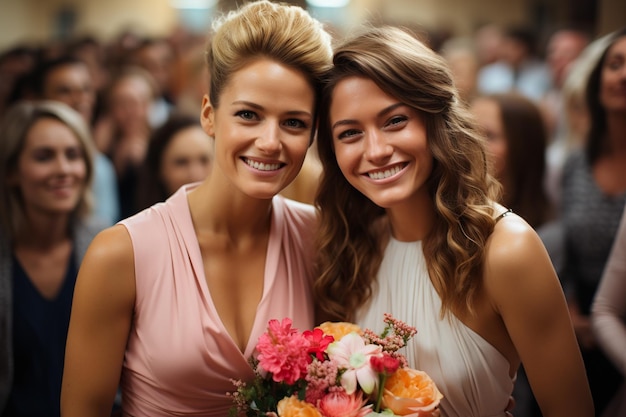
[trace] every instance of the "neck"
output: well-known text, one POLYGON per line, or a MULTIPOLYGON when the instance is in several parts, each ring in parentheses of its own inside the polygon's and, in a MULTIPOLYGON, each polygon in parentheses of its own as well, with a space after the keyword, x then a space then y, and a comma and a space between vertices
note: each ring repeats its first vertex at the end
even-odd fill
POLYGON ((55 216, 51 216, 32 213, 27 213, 27 219, 22 229, 17 235, 15 239, 15 245, 45 250, 55 246, 70 239, 69 224, 69 215, 55 216))
POLYGON ((392 234, 396 240, 409 242, 423 240, 428 234, 432 228, 435 217, 435 212, 432 200, 425 191, 420 194, 415 196, 411 200, 386 209, 392 234))
POLYGON ((195 229, 199 233, 210 233, 228 236, 229 240, 236 241, 254 236, 269 234, 271 215, 272 199, 256 199, 239 192, 231 187, 225 186, 223 181, 217 184, 207 179, 189 193, 188 198, 191 213, 195 229))

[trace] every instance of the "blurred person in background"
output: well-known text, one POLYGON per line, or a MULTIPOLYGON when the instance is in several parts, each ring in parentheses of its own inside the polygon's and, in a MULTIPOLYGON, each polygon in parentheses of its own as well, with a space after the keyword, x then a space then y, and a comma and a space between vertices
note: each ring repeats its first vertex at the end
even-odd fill
POLYGON ((459 96, 464 103, 469 104, 476 95, 477 91, 478 72, 480 65, 473 40, 469 38, 452 38, 444 43, 441 50, 441 54, 447 62, 452 72, 455 84, 459 92, 459 96))
MULTIPOLYGON (((624 210, 618 231, 599 285, 592 307, 592 326, 599 346, 620 372, 623 378, 626 378, 626 210, 624 210)), ((601 417, 621 417, 626 416, 626 383, 623 382, 621 387, 601 417)))
POLYGON ((541 101, 541 107, 547 124, 550 144, 557 137, 562 135, 565 127, 562 92, 563 86, 572 65, 585 48, 590 42, 589 36, 584 31, 571 28, 559 29, 551 35, 548 40, 546 50, 546 61, 549 69, 552 82, 551 87, 541 101))
POLYGON ((556 134, 549 143, 546 150, 546 179, 545 188, 557 215, 557 220, 560 215, 563 164, 571 152, 584 146, 590 123, 590 117, 585 98, 585 91, 590 73, 601 57, 610 40, 610 34, 592 41, 579 55, 571 65, 565 77, 560 94, 562 100, 559 119, 562 123, 561 128, 557 129, 556 134))
POLYGON ((504 30, 499 25, 492 23, 481 24, 474 32, 473 39, 476 49, 479 66, 481 68, 487 65, 495 63, 501 59, 501 52, 504 36, 504 30))
POLYGON ((92 36, 83 36, 69 41, 67 48, 69 55, 77 58, 84 62, 88 69, 91 76, 92 86, 95 91, 96 96, 91 123, 95 123, 100 116, 103 109, 105 89, 108 84, 110 75, 110 69, 108 66, 105 45, 96 38, 92 36))
POLYGON ((125 67, 117 73, 113 74, 111 82, 107 89, 105 111, 101 122, 96 131, 97 136, 96 143, 102 151, 111 159, 116 172, 120 211, 120 218, 125 218, 137 212, 136 199, 138 176, 145 159, 152 130, 149 119, 150 111, 153 105, 158 90, 151 75, 141 67, 125 67))
MULTIPOLYGON (((96 93, 89 67, 81 60, 69 55, 62 55, 57 58, 40 63, 36 68, 33 77, 33 84, 34 94, 37 99, 53 100, 65 103, 81 114, 91 130, 96 100, 96 93)), ((120 217, 120 205, 117 186, 117 176, 110 159, 101 152, 96 150, 94 157, 94 178, 93 185, 94 197, 96 202, 94 214, 110 225, 114 224, 120 217)))
MULTIPOLYGON (((0 53, 0 117, 2 117, 5 111, 10 107, 16 91, 23 88, 17 84, 24 82, 32 71, 36 64, 38 59, 38 54, 36 48, 24 45, 17 45, 0 53)), ((25 85, 24 89, 29 88, 25 85)))
POLYGON ((174 65, 177 59, 174 48, 166 38, 146 38, 141 42, 131 54, 131 60, 130 64, 139 66, 147 71, 152 77, 156 86, 155 99, 150 111, 149 123, 152 128, 156 128, 166 121, 176 102, 176 97, 174 97, 174 65))
POLYGON ((201 181, 208 175, 213 157, 213 143, 201 126, 199 118, 185 115, 173 114, 166 123, 154 131, 150 140, 144 165, 139 180, 139 186, 137 192, 139 209, 147 208, 158 202, 164 201, 183 185, 201 181))
POLYGON ((209 76, 204 57, 205 42, 203 38, 202 42, 196 39, 196 43, 183 51, 174 74, 174 83, 176 86, 176 101, 172 112, 177 113, 182 113, 197 117, 198 108, 201 104, 203 95, 208 92, 209 76))
POLYGON ((612 34, 598 61, 590 73, 586 89, 586 103, 590 117, 590 127, 582 150, 570 153, 563 170, 562 211, 561 215, 564 235, 564 266, 561 276, 567 297, 571 316, 584 359, 597 413, 601 415, 619 386, 623 377, 598 346, 591 328, 590 313, 591 305, 613 244, 626 201, 626 27, 612 34))
POLYGON ((547 140, 547 133, 545 123, 539 108, 535 103, 518 93, 511 92, 477 97, 471 104, 471 111, 487 139, 487 150, 492 168, 492 174, 502 183, 503 193, 500 203, 523 218, 536 230, 553 216, 552 209, 543 187, 545 168, 545 148, 547 140))
POLYGON ((514 91, 521 93, 535 102, 539 102, 550 88, 551 80, 547 65, 540 58, 536 52, 537 46, 535 36, 530 29, 522 27, 511 27, 505 31, 500 51, 500 60, 480 68, 478 76, 478 93, 483 94, 500 93, 514 91))
POLYGON ((91 240, 105 225, 91 216, 90 185, 94 167, 92 161, 93 145, 87 125, 78 113, 62 103, 51 101, 18 103, 7 112, 0 126, 0 164, 2 175, 0 186, 0 376, 0 415, 8 417, 52 417, 60 415, 60 395, 65 346, 75 281, 80 263, 91 240))

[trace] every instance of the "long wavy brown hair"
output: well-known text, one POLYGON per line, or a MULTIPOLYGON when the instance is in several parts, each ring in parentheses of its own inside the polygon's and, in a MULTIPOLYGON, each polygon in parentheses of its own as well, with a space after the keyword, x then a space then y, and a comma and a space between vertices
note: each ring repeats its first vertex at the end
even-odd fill
POLYGON ((442 300, 442 316, 450 310, 472 312, 472 300, 480 286, 485 244, 495 225, 493 201, 499 199, 500 185, 488 172, 484 141, 460 100, 445 61, 410 33, 397 27, 370 28, 337 46, 334 56, 334 67, 328 74, 321 98, 318 152, 324 168, 316 203, 320 211, 320 225, 317 238, 319 250, 317 261, 318 275, 314 288, 319 320, 353 320, 358 309, 370 299, 383 252, 385 210, 375 204, 348 183, 339 168, 334 153, 329 111, 335 86, 346 77, 357 76, 371 79, 384 91, 422 114, 426 123, 428 142, 435 162, 427 185, 431 197, 436 219, 430 233, 422 242, 430 277, 442 300))

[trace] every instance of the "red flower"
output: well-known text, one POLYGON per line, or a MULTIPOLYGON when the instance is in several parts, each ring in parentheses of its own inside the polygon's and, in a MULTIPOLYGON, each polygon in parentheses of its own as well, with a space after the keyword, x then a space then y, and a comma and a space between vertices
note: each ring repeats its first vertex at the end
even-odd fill
POLYGON ((310 342, 310 346, 307 350, 307 354, 314 354, 318 360, 323 361, 324 359, 324 354, 328 345, 334 341, 334 337, 329 335, 325 336, 323 331, 319 328, 315 328, 314 330, 307 330, 303 332, 303 336, 310 342))
POLYGON ((392 357, 392 356, 385 352, 382 356, 374 356, 370 357, 370 364, 373 370, 378 373, 383 374, 383 373, 389 375, 395 373, 399 366, 401 362, 396 358, 392 357))

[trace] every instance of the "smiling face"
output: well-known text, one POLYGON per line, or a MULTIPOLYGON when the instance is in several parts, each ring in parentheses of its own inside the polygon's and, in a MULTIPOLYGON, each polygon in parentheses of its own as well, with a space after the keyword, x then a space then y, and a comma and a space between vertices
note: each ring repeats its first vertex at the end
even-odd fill
POLYGON ((79 140, 71 129, 59 120, 49 117, 45 117, 36 121, 26 134, 24 146, 19 157, 16 171, 11 177, 11 183, 20 189, 26 213, 69 214, 75 210, 85 189, 87 173, 87 169, 84 152, 79 140))
POLYGON ((302 73, 271 60, 259 59, 248 64, 233 74, 221 94, 219 108, 214 108, 206 97, 203 102, 202 123, 206 133, 215 138, 215 169, 219 169, 235 188, 252 197, 262 199, 272 198, 293 181, 300 170, 309 145, 313 121, 315 95, 312 87, 302 73))
POLYGON ((385 93, 371 80, 359 77, 348 77, 338 83, 333 92, 330 110, 330 122, 334 147, 338 165, 349 183, 379 206, 389 208, 399 204, 410 203, 416 199, 429 198, 425 184, 431 173, 433 166, 433 157, 428 145, 425 122, 419 112, 385 93))
POLYGON ((600 90, 600 101, 608 113, 615 112, 622 113, 626 113, 626 36, 623 36, 612 45, 608 52, 602 68, 600 90))
POLYGON ((213 152, 211 140, 202 129, 201 127, 194 125, 181 130, 174 135, 164 151, 161 160, 161 164, 160 175, 166 190, 168 194, 172 194, 180 187, 185 184, 201 181, 208 175, 213 152))

